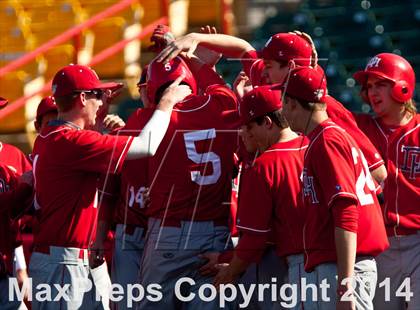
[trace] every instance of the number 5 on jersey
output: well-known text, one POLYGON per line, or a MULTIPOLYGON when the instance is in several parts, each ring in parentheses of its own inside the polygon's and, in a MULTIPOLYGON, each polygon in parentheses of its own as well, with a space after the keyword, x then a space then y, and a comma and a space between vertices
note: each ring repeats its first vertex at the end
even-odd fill
MULTIPOLYGON (((199 185, 206 185, 215 184, 219 179, 221 175, 221 161, 219 156, 213 152, 198 153, 196 147, 195 142, 212 139, 216 138, 216 132, 214 128, 211 129, 194 131, 192 132, 184 133, 184 138, 187 155, 190 160, 197 164, 205 164, 204 171, 208 171, 207 165, 210 164, 212 165, 213 171, 211 175, 202 175, 200 171, 191 171, 191 180, 199 185)), ((210 141, 210 148, 211 146, 213 141, 210 141)))

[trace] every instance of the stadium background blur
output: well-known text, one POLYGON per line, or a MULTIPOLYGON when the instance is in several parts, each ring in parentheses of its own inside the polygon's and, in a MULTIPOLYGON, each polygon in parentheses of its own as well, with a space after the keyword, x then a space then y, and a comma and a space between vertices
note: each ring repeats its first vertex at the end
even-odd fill
MULTIPOLYGON (((33 122, 37 105, 42 97, 51 93, 39 92, 42 88, 49 89, 48 83, 59 68, 70 63, 90 64, 97 63, 93 67, 101 78, 122 81, 127 86, 123 94, 117 98, 111 110, 126 119, 129 114, 140 105, 136 85, 142 69, 155 55, 148 50, 150 34, 154 29, 146 26, 167 16, 172 30, 176 36, 198 30, 203 25, 215 25, 219 31, 246 39, 258 50, 273 33, 297 30, 304 31, 311 35, 318 51, 319 63, 325 70, 328 80, 329 92, 351 110, 369 112, 369 106, 361 102, 352 74, 365 66, 368 58, 380 52, 392 52, 404 56, 413 65, 415 72, 420 72, 420 0, 393 1, 389 0, 364 1, 293 0, 83 0, 0 0, 0 96, 10 100, 9 107, 0 112, 0 141, 11 143, 21 148, 24 152, 29 153, 35 136, 33 122), (34 54, 32 60, 11 70, 4 70, 30 52, 34 54), (76 31, 58 46, 52 43, 67 34, 70 28, 76 31), (110 56, 98 63, 98 55, 103 56, 105 51, 110 56), (83 27, 93 19, 99 21, 91 27, 83 27), (112 12, 105 18, 97 15, 105 11, 112 12)), ((218 70, 227 82, 231 83, 241 68, 240 61, 222 60, 218 65, 218 70)), ((419 76, 415 100, 419 99, 419 76)))

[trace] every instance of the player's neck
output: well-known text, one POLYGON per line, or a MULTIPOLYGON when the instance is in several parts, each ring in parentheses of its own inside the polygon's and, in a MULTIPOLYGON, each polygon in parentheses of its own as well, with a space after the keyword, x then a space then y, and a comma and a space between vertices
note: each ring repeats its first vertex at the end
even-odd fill
POLYGON ((409 123, 413 116, 412 114, 407 111, 404 110, 399 113, 390 113, 386 115, 381 116, 380 118, 382 123, 390 127, 395 127, 404 126, 409 123))
POLYGON ((67 112, 59 112, 58 116, 57 118, 61 120, 73 123, 73 124, 82 129, 86 128, 85 127, 85 122, 83 118, 77 113, 73 110, 71 110, 67 112))
POLYGON ((290 141, 298 137, 299 135, 290 129, 290 127, 286 127, 288 128, 282 128, 284 129, 280 130, 278 135, 275 140, 273 144, 275 143, 279 143, 286 142, 290 141))
POLYGON ((307 125, 303 131, 304 135, 308 135, 310 133, 322 123, 329 118, 328 113, 324 110, 313 110, 315 111, 309 112, 309 117, 308 123, 307 125))

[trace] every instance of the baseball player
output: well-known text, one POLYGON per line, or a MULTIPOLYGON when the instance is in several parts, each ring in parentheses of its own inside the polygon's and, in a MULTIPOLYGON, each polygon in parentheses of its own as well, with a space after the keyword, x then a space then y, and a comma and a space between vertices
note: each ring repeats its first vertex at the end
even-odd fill
MULTIPOLYGON (((175 297, 174 288, 176 281, 182 277, 191 277, 197 283, 186 290, 185 294, 197 291, 202 284, 212 282, 212 278, 200 276, 195 268, 204 263, 197 255, 207 251, 221 251, 230 245, 229 230, 229 204, 224 203, 230 200, 231 186, 231 176, 233 169, 233 153, 236 148, 237 132, 231 132, 232 124, 225 118, 237 114, 236 97, 225 85, 215 85, 208 87, 205 95, 197 96, 197 83, 191 71, 179 56, 165 64, 154 60, 149 65, 147 79, 147 92, 150 102, 157 102, 168 84, 182 74, 186 74, 182 82, 191 88, 193 94, 177 105, 171 118, 169 130, 156 156, 150 159, 149 175, 151 179, 150 188, 151 205, 147 208, 148 222, 148 229, 141 267, 140 283, 145 287, 151 283, 159 283, 162 287, 162 298, 157 305, 161 308, 182 309, 191 308, 215 309, 217 300, 207 302, 201 301, 198 297, 187 303, 182 302, 175 297)), ((139 309, 154 309, 157 304, 145 298, 139 304, 139 309)), ((207 74, 216 74, 210 67, 207 74)))
MULTIPOLYGON (((203 46, 221 53, 227 57, 241 59, 243 69, 253 86, 260 85, 282 83, 288 75, 291 69, 300 66, 309 66, 316 67, 322 71, 321 67, 317 65, 317 54, 311 38, 307 34, 296 31, 292 33, 278 33, 270 37, 262 50, 257 52, 247 41, 231 36, 220 34, 209 34, 191 33, 174 41, 166 48, 162 52, 159 57, 162 62, 173 57, 182 51, 192 51, 198 46, 203 46)), ((328 111, 331 116, 332 120, 345 129, 352 137, 356 139, 368 162, 369 167, 372 174, 379 183, 383 181, 386 177, 386 172, 383 161, 378 152, 366 136, 357 126, 351 113, 344 108, 342 104, 330 96, 326 96, 324 100, 328 103, 328 111)))
MULTIPOLYGON (((58 111, 58 119, 50 122, 47 127, 38 136, 35 142, 33 153, 35 185, 36 191, 35 204, 39 211, 40 230, 35 236, 33 253, 31 259, 30 268, 35 292, 39 283, 63 286, 68 283, 67 294, 68 298, 61 298, 57 301, 45 301, 33 300, 33 309, 57 309, 63 307, 86 309, 97 307, 107 308, 106 303, 96 302, 94 288, 89 290, 91 274, 88 264, 88 249, 95 233, 97 212, 97 179, 100 174, 115 173, 119 171, 125 159, 136 159, 153 155, 160 143, 167 129, 173 105, 190 93, 187 87, 179 86, 180 79, 170 85, 142 133, 135 137, 120 137, 103 135, 86 129, 94 127, 97 111, 109 93, 118 88, 117 83, 101 83, 93 70, 88 67, 79 65, 69 65, 58 71, 53 80, 52 88, 58 111)), ((57 290, 52 287, 52 298, 57 297, 57 290)))
POLYGON ((385 183, 384 192, 385 203, 383 207, 383 211, 390 248, 377 257, 378 271, 378 283, 388 282, 390 286, 377 288, 374 304, 377 309, 420 309, 420 159, 420 118, 412 98, 415 87, 415 75, 413 69, 407 60, 398 55, 387 53, 382 53, 371 58, 364 69, 354 74, 354 78, 362 87, 361 94, 363 99, 370 104, 375 115, 356 115, 359 126, 371 140, 384 158, 388 172, 388 177, 385 183))
POLYGON ((271 265, 269 284, 272 277, 278 277, 278 285, 283 284, 283 269, 276 273, 276 269, 284 265, 281 257, 303 252, 302 235, 302 205, 299 196, 301 189, 299 178, 302 172, 303 162, 303 155, 307 147, 307 142, 305 138, 291 131, 286 119, 281 115, 280 110, 282 106, 280 91, 271 90, 270 86, 260 86, 245 95, 240 105, 240 111, 243 124, 242 133, 247 151, 260 154, 246 173, 246 178, 242 180, 239 195, 238 217, 237 226, 241 233, 241 237, 228 267, 222 268, 215 278, 215 286, 224 283, 233 283, 251 262, 256 262, 260 260, 271 236, 274 236, 274 242, 276 246, 277 264, 271 265), (257 218, 255 215, 255 206, 259 206, 257 218))
POLYGON ((57 117, 58 112, 57 107, 54 100, 54 97, 50 96, 47 96, 41 100, 37 108, 36 116, 34 124, 35 128, 37 132, 41 132, 47 125, 50 121, 56 119, 57 117))
MULTIPOLYGON (((24 154, 17 148, 15 146, 0 142, 0 163, 5 165, 14 172, 17 176, 21 176, 24 173, 31 170, 32 168, 30 163, 24 154)), ((26 262, 23 249, 20 240, 18 244, 21 244, 14 249, 14 261, 16 262, 13 270, 20 285, 28 278, 26 262)), ((5 98, 0 98, 0 109, 4 107, 9 103, 5 98)), ((19 222, 15 221, 13 225, 15 226, 14 229, 19 230, 20 226, 19 222)), ((15 241, 13 233, 8 235, 15 241)), ((27 198, 27 196, 22 196, 22 198, 27 198)), ((21 210, 22 214, 25 210, 21 210)), ((21 193, 14 193, 17 194, 23 194, 21 193)), ((13 199, 19 199, 18 197, 13 199)), ((18 205, 17 203, 13 205, 18 205)), ((4 226, 5 228, 8 226, 4 226)))
MULTIPOLYGON (((30 163, 25 156, 19 149, 14 146, 4 143, 0 142, 0 162, 9 166, 9 168, 19 175, 22 175, 23 173, 32 169, 32 167, 30 163)), ((0 97, 0 110, 8 104, 8 100, 4 98, 0 97)))
POLYGON ((21 242, 17 236, 19 226, 17 220, 17 216, 21 214, 25 207, 30 204, 32 193, 32 185, 30 179, 22 178, 22 182, 19 183, 18 176, 14 171, 4 164, 0 164, 0 237, 0 309, 27 309, 25 305, 22 301, 15 293, 12 300, 9 296, 9 277, 13 276, 15 268, 14 263, 15 252, 16 248, 21 247, 21 242))
MULTIPOLYGON (((320 309, 336 309, 336 300, 338 309, 373 309, 372 302, 377 275, 374 257, 386 249, 388 244, 380 207, 375 194, 375 186, 368 169, 366 160, 356 143, 344 130, 329 119, 323 99, 326 93, 326 79, 318 70, 308 67, 301 67, 292 71, 289 78, 282 88, 285 93, 285 100, 283 104, 283 112, 293 129, 304 133, 310 141, 309 145, 304 157, 303 184, 304 212, 306 216, 303 234, 304 238, 305 270, 311 272, 312 278, 311 282, 320 287, 324 278, 330 286, 329 294, 331 301, 319 298, 315 304, 320 309), (351 297, 343 299, 343 295, 351 297)), ((311 300, 305 303, 305 309, 314 305, 311 300)))

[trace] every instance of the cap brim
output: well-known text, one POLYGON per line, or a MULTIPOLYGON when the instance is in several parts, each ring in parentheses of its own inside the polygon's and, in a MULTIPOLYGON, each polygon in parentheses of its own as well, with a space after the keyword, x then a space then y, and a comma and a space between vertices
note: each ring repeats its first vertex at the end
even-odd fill
POLYGON ((283 90, 284 88, 284 83, 279 83, 277 84, 273 84, 270 89, 273 90, 283 90))
POLYGON ((371 71, 359 71, 353 74, 353 78, 360 84, 362 85, 366 83, 369 76, 374 76, 381 79, 384 79, 395 82, 395 80, 385 75, 381 72, 371 71))
POLYGON ((122 83, 111 82, 107 83, 102 83, 97 86, 96 89, 109 89, 113 91, 115 91, 122 88, 125 85, 122 83))
POLYGON ((3 107, 7 106, 8 102, 8 100, 4 98, 0 97, 0 109, 5 108, 3 107))

